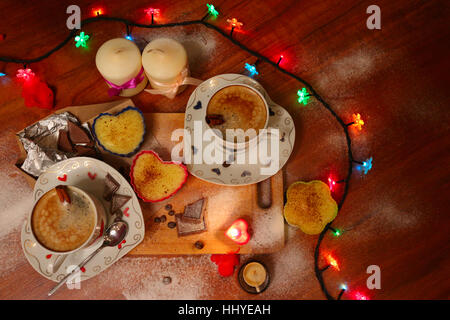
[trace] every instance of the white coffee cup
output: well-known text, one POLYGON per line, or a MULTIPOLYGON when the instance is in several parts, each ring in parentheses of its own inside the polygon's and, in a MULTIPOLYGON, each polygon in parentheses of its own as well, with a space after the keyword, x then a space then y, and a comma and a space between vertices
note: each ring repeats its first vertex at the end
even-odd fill
MULTIPOLYGON (((223 136, 219 130, 214 128, 210 126, 206 123, 207 127, 213 130, 216 137, 216 141, 219 142, 219 147, 227 150, 231 152, 241 151, 248 148, 248 146, 253 146, 257 143, 261 136, 263 131, 267 128, 269 120, 269 108, 266 100, 260 92, 254 88, 248 85, 240 83, 227 83, 226 85, 220 86, 216 88, 207 102, 206 116, 208 113, 208 108, 211 100, 216 93, 228 87, 233 86, 241 86, 246 88, 257 94, 260 98, 264 105, 266 115, 266 119, 263 127, 254 129, 258 131, 255 136, 246 141, 238 142, 227 140, 227 136, 223 136)), ((206 117, 204 121, 206 122, 206 117)))
POLYGON ((67 189, 77 193, 83 196, 87 201, 92 210, 94 220, 93 227, 88 237, 82 244, 71 250, 67 251, 61 251, 53 250, 47 247, 41 243, 36 235, 35 230, 32 219, 39 201, 51 192, 55 192, 55 189, 52 189, 43 194, 39 199, 37 199, 30 213, 28 218, 28 222, 31 227, 31 232, 32 236, 37 244, 52 254, 61 255, 66 255, 71 254, 77 251, 88 247, 94 244, 96 240, 103 236, 103 233, 106 226, 106 217, 105 210, 102 203, 94 196, 87 192, 77 187, 73 186, 65 186, 67 189))

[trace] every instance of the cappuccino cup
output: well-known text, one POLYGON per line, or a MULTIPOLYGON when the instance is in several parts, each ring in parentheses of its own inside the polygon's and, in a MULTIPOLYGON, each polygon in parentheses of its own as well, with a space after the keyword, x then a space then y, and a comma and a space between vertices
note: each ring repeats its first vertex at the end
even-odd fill
POLYGON ((32 234, 36 241, 36 243, 52 253, 62 255, 73 253, 83 248, 89 247, 98 239, 102 236, 106 223, 106 215, 103 205, 96 197, 77 187, 73 186, 62 186, 51 189, 40 197, 36 202, 29 216, 29 225, 31 226, 32 234), (62 192, 66 193, 62 197, 62 192))
POLYGON ((220 143, 221 147, 235 151, 247 148, 249 145, 257 142, 262 130, 267 129, 269 117, 269 110, 267 102, 259 91, 245 84, 229 84, 229 85, 219 88, 211 97, 208 101, 205 120, 209 127, 213 129, 220 143))

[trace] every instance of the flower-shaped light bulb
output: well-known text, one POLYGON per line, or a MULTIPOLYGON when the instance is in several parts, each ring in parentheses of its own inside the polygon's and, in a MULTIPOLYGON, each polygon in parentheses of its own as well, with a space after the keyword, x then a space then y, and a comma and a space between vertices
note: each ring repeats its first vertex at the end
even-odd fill
POLYGON ((363 124, 364 126, 364 122, 361 118, 361 115, 358 113, 352 115, 353 121, 353 126, 357 128, 357 129, 361 131, 362 129, 363 124))
POLYGON ((79 35, 75 37, 76 46, 77 48, 81 46, 85 48, 87 47, 87 40, 89 39, 89 35, 85 34, 84 32, 80 32, 80 34, 79 35))
POLYGON ((366 160, 361 164, 357 166, 357 170, 359 170, 363 172, 365 176, 372 168, 372 162, 373 158, 371 156, 370 158, 366 160))
POLYGON ((337 261, 331 254, 327 254, 325 257, 326 260, 329 265, 338 271, 340 271, 339 265, 337 261))
POLYGON ((17 72, 16 77, 24 81, 28 81, 32 79, 35 75, 30 68, 25 68, 23 69, 18 69, 17 72))
POLYGON ((308 92, 307 92, 306 88, 302 88, 300 91, 299 89, 297 93, 298 97, 298 101, 301 105, 302 102, 304 106, 305 105, 307 104, 310 97, 308 92))
POLYGON ((208 13, 215 18, 219 15, 218 11, 215 9, 214 5, 210 4, 206 4, 206 5, 208 9, 208 13))
POLYGON ((256 70, 256 66, 255 65, 251 65, 247 63, 245 63, 245 68, 249 73, 250 77, 254 77, 252 76, 257 75, 260 73, 256 70))
POLYGON ((231 18, 233 19, 227 19, 227 22, 231 25, 229 26, 233 29, 235 28, 240 29, 243 25, 243 23, 238 21, 236 18, 231 18))

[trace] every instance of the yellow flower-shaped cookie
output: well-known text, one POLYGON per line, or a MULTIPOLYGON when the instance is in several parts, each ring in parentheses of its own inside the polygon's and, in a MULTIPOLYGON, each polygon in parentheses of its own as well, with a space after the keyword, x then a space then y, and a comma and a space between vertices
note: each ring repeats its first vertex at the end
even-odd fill
POLYGON ((321 181, 315 180, 308 182, 296 182, 290 185, 287 191, 287 201, 284 208, 284 216, 289 225, 299 227, 305 234, 319 234, 329 222, 333 221, 336 216, 338 211, 338 207, 335 201, 332 197, 328 185, 321 181))

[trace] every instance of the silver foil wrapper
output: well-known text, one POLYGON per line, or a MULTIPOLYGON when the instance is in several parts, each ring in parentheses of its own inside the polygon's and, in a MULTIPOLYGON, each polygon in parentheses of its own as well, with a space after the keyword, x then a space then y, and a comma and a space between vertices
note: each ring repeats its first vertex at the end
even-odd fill
MULTIPOLYGON (((21 169, 30 174, 37 177, 52 165, 58 162, 75 156, 59 150, 57 146, 58 140, 59 130, 63 129, 67 130, 69 121, 79 125, 78 119, 73 115, 68 112, 66 112, 59 114, 55 114, 28 127, 17 135, 22 143, 24 148, 27 153, 27 157, 21 167, 21 169)), ((82 126, 86 128, 86 124, 82 126)), ((90 132, 89 127, 87 132, 90 132)))

